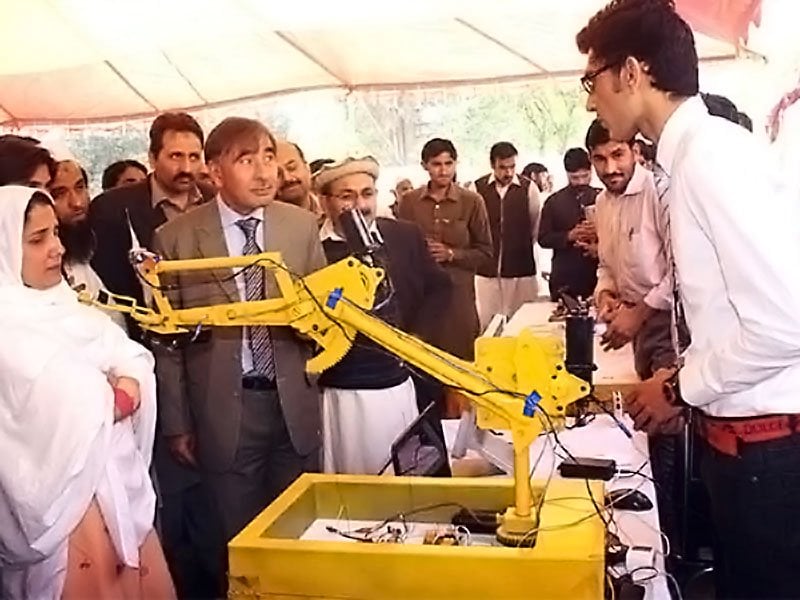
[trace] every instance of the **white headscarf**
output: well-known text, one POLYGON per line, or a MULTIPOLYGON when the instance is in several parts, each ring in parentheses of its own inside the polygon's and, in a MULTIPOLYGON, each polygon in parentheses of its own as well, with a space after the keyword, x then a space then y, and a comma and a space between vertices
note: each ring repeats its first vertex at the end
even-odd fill
MULTIPOLYGON (((80 304, 75 293, 63 282, 45 291, 26 287, 22 280, 22 235, 26 209, 33 194, 43 192, 20 186, 0 186, 0 562, 18 568, 37 563, 63 550, 67 539, 85 513, 93 497, 115 503, 115 490, 109 490, 109 462, 118 458, 119 435, 127 435, 137 464, 150 462, 155 425, 155 385, 152 354, 127 338, 122 330, 100 311, 80 304), (113 391, 107 379, 110 375, 132 377, 140 383, 142 404, 133 417, 113 424, 113 391)), ((138 563, 138 548, 125 517, 115 520, 102 511, 121 560, 127 564, 138 563)), ((130 485, 112 473, 112 486, 125 497, 130 485)), ((140 481, 145 496, 149 481, 140 481)))

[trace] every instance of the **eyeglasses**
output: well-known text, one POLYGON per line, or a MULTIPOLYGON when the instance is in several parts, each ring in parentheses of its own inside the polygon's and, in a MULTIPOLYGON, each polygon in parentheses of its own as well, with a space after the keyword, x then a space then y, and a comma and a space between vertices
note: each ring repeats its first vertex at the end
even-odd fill
POLYGON ((604 72, 617 66, 617 63, 610 63, 586 73, 580 78, 580 83, 587 94, 592 94, 595 86, 595 79, 604 72))
POLYGON ((345 191, 339 194, 333 195, 334 198, 340 201, 354 203, 361 197, 369 201, 375 198, 377 194, 377 190, 374 188, 367 188, 358 192, 350 190, 345 191))

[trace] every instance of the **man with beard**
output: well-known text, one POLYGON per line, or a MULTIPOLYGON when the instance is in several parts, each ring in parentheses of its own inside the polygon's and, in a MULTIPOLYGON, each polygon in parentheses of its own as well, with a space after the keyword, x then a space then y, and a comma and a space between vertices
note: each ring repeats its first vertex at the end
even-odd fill
MULTIPOLYGON (((87 174, 74 160, 65 160, 57 163, 55 174, 48 187, 54 202, 55 211, 59 222, 59 236, 65 251, 62 266, 66 281, 73 289, 87 291, 93 298, 107 289, 89 263, 95 250, 95 237, 88 220, 89 195, 87 174)), ((125 328, 125 321, 122 313, 110 309, 107 313, 120 327, 125 328)))
POLYGON ((487 209, 493 245, 493 259, 478 267, 475 279, 477 309, 482 331, 486 328, 495 314, 502 314, 509 319, 523 304, 535 301, 538 295, 534 246, 536 240, 541 206, 538 187, 530 181, 522 181, 516 171, 517 150, 510 142, 497 142, 490 150, 491 173, 475 180, 475 189, 483 198, 487 209))
MULTIPOLYGON (((92 259, 92 266, 111 292, 136 299, 140 303, 145 302, 146 293, 129 262, 128 253, 132 247, 151 247, 153 233, 157 227, 213 197, 213 191, 197 183, 197 175, 203 165, 203 132, 196 120, 186 113, 165 113, 158 116, 151 125, 149 158, 152 173, 143 181, 105 191, 92 201, 89 207, 89 222, 96 237, 97 248, 92 259)), ((141 330, 129 320, 129 331, 134 339, 141 339, 141 330)))
POLYGON ((657 369, 674 366, 675 358, 670 329, 671 310, 671 283, 657 221, 657 194, 652 173, 637 163, 631 141, 611 140, 608 131, 595 119, 586 134, 586 146, 596 173, 606 188, 597 195, 595 222, 598 245, 598 282, 594 292, 599 319, 609 324, 602 340, 608 349, 618 349, 631 341, 633 345, 636 372, 642 380, 651 377, 657 369))
MULTIPOLYGON (((371 156, 359 159, 353 158, 322 167, 313 180, 320 193, 327 216, 319 232, 328 262, 333 263, 347 257, 351 252, 341 221, 341 214, 353 208, 359 209, 369 225, 370 233, 383 239, 384 262, 393 293, 374 309, 377 316, 402 330, 424 338, 423 324, 441 316, 449 301, 452 287, 448 275, 430 256, 421 229, 410 223, 376 216, 377 206, 376 180, 379 174, 379 165, 371 156)), ((323 428, 324 468, 326 472, 369 474, 377 474, 390 456, 392 443, 418 414, 416 393, 409 369, 396 357, 360 335, 344 359, 320 375, 319 384, 323 391, 323 428)))
POLYGON ((312 190, 312 173, 301 149, 297 144, 284 140, 278 140, 276 149, 278 163, 281 167, 282 181, 277 197, 278 200, 301 207, 313 213, 320 218, 320 221, 324 219, 324 212, 316 195, 312 190))
MULTIPOLYGON (((599 320, 608 323, 602 339, 604 348, 614 350, 632 342, 635 370, 640 379, 646 380, 660 370, 673 367, 677 361, 671 334, 671 306, 672 284, 661 234, 658 224, 658 198, 652 172, 638 163, 633 141, 612 140, 607 129, 596 119, 588 130, 585 143, 596 173, 605 186, 596 199, 595 227, 598 240, 598 281, 594 296, 599 320)), ((659 518, 663 530, 675 548, 679 542, 679 471, 676 467, 678 437, 670 435, 652 435, 649 440, 651 463, 657 487, 659 518)))

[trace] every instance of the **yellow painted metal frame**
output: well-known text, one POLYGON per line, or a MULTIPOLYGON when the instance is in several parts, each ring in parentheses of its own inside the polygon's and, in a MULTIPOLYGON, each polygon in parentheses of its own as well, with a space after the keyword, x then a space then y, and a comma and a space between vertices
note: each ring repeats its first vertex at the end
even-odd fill
MULTIPOLYGON (((451 547, 404 544, 370 544, 346 541, 322 541, 298 539, 316 518, 335 520, 341 529, 348 530, 348 519, 380 522, 394 514, 433 504, 454 503, 428 512, 407 517, 408 521, 446 524, 460 504, 474 510, 508 504, 513 494, 512 481, 504 478, 448 479, 309 474, 302 476, 229 543, 229 598, 267 598, 271 599, 328 598, 355 600, 404 600, 413 598, 582 599, 603 598, 605 533, 603 523, 597 515, 585 480, 553 480, 548 487, 534 487, 536 501, 544 496, 535 548, 478 545, 451 547)), ((602 499, 602 484, 591 483, 591 494, 602 499)))
POLYGON ((529 477, 530 466, 529 447, 538 434, 563 422, 568 404, 588 395, 589 389, 585 382, 567 372, 563 363, 563 344, 556 338, 542 338, 526 332, 515 338, 479 338, 476 342, 476 361, 471 363, 453 356, 387 324, 368 313, 385 273, 351 256, 302 278, 292 275, 276 252, 252 256, 165 261, 146 253, 136 267, 140 275, 152 289, 155 311, 139 307, 130 299, 116 297, 117 304, 111 307, 128 313, 145 328, 161 334, 181 333, 198 326, 288 325, 319 344, 323 350, 305 366, 310 373, 321 372, 342 359, 350 348, 357 332, 368 337, 406 362, 427 372, 449 386, 457 388, 478 406, 479 427, 511 430, 514 449, 514 502, 499 519, 498 537, 512 544, 536 526, 537 520, 529 477), (217 279, 234 276, 232 269, 263 268, 274 278, 276 297, 260 301, 239 302, 182 309, 172 307, 168 292, 162 290, 162 276, 186 271, 210 271, 217 279))

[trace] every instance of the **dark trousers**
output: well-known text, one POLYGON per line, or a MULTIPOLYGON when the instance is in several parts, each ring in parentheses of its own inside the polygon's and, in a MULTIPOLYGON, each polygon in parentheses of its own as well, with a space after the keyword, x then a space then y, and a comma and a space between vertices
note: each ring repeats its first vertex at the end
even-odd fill
POLYGON ((301 456, 294 450, 284 419, 277 390, 259 391, 243 390, 241 422, 236 453, 231 468, 223 472, 206 472, 205 477, 220 512, 224 537, 227 542, 236 535, 279 495, 303 472, 319 470, 319 453, 315 452, 308 456, 301 456))
POLYGON ((226 559, 223 547, 222 533, 219 527, 215 506, 202 483, 197 483, 180 491, 163 495, 160 513, 161 535, 164 552, 175 584, 178 597, 184 599, 219 598, 224 596, 226 587, 225 576, 226 559))
POLYGON ((216 507, 201 479, 199 471, 178 465, 169 453, 164 440, 159 434, 155 442, 154 459, 156 488, 159 496, 158 529, 163 549, 179 598, 184 599, 220 598, 226 594, 225 559, 221 527, 216 507))
POLYGON ((702 477, 709 493, 715 533, 714 566, 717 598, 800 598, 800 433, 788 437, 772 441, 741 445, 739 456, 733 457, 720 453, 703 442, 702 477))
MULTIPOLYGON (((683 469, 679 463, 681 456, 679 450, 683 436, 673 435, 657 435, 649 437, 648 446, 656 489, 659 518, 662 530, 669 539, 671 548, 680 548, 680 512, 683 469)), ((632 341, 634 356, 634 364, 637 375, 643 380, 650 378, 657 370, 673 366, 675 362, 675 355, 671 335, 671 311, 657 311, 648 318, 632 341)))

